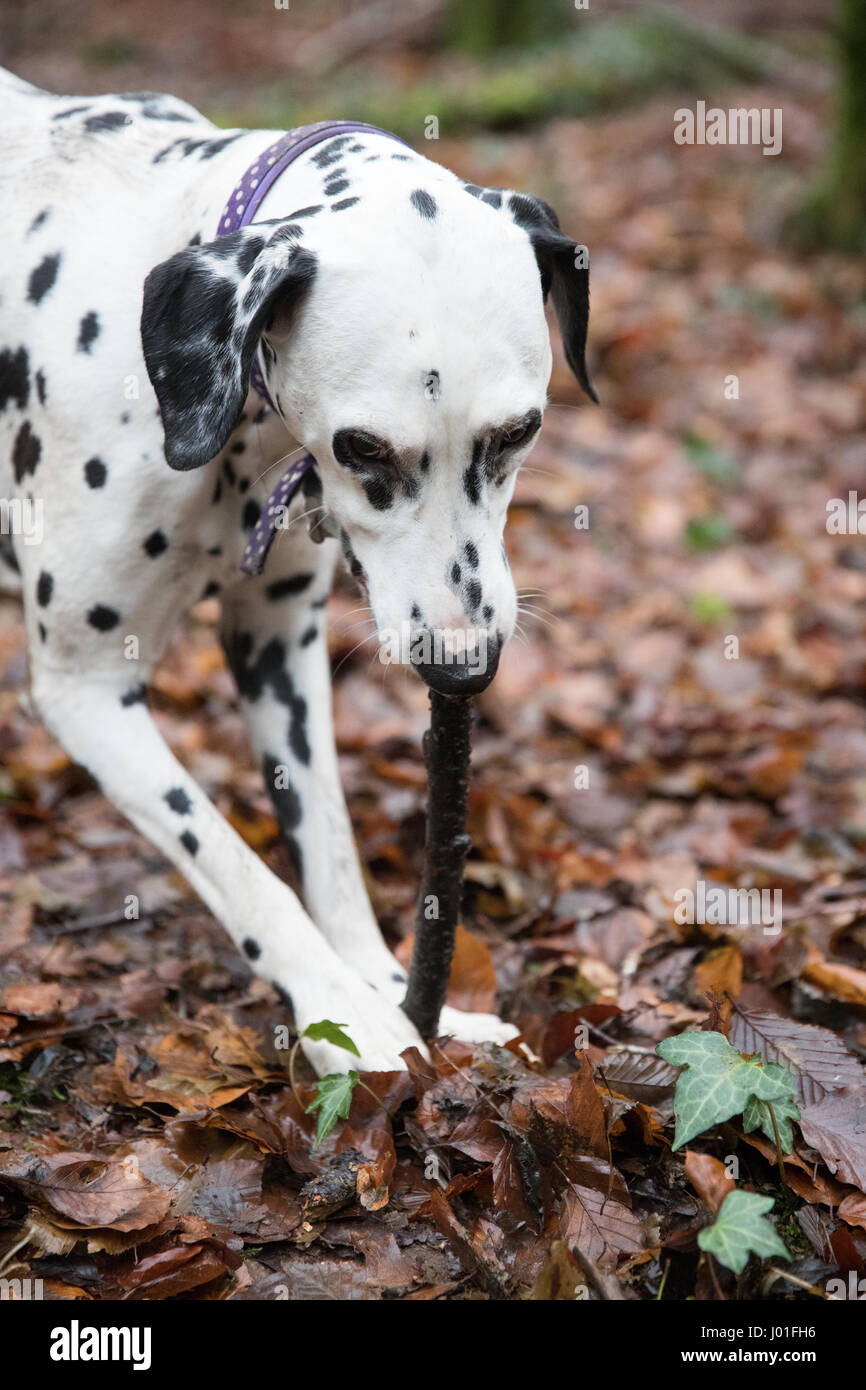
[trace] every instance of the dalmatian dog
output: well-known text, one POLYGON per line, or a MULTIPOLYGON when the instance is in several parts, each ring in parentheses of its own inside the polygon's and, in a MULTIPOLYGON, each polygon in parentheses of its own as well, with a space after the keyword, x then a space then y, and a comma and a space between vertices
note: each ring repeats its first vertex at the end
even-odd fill
MULTIPOLYGON (((4 255, 0 269, 0 516, 20 523, 2 528, 0 570, 21 587, 27 631, 32 705, 50 731, 118 807, 178 868, 259 972, 291 998, 298 1030, 326 1017, 341 1022, 356 1042, 364 1070, 399 1069, 404 1048, 424 1045, 400 1007, 407 979, 382 938, 366 892, 340 782, 333 732, 324 609, 340 552, 362 585, 377 632, 482 632, 488 656, 482 671, 452 648, 410 663, 433 690, 468 693, 486 686, 515 624, 516 595, 501 537, 516 475, 541 427, 552 358, 543 305, 550 291, 571 367, 591 395, 584 359, 588 311, 586 263, 545 202, 519 193, 478 188, 376 129, 341 131, 308 146, 270 185, 251 224, 226 232, 225 208, 235 189, 250 186, 283 132, 219 129, 182 101, 153 93, 57 98, 0 71, 4 134, 0 181, 4 255), (147 707, 148 676, 182 614, 206 595, 221 595, 221 634, 255 752, 302 884, 304 904, 236 834, 166 745, 147 707), (287 462, 305 449, 315 460, 259 575, 241 572, 241 560, 287 462)), ((515 1030, 497 1018, 447 1009, 440 1030, 466 1040, 507 1040, 515 1030)), ((318 1073, 345 1070, 348 1054, 322 1041, 305 1048, 318 1073)))

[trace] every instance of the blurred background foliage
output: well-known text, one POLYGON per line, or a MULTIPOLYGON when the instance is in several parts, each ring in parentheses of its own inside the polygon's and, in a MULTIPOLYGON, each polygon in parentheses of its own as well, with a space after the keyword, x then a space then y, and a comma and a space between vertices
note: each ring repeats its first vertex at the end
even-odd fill
POLYGON ((57 90, 86 91, 157 85, 189 98, 222 125, 263 125, 275 129, 335 115, 354 115, 418 140, 428 116, 436 115, 442 135, 513 129, 562 116, 586 116, 632 106, 656 92, 675 91, 683 98, 711 93, 713 101, 738 84, 780 84, 801 92, 836 88, 836 136, 821 172, 791 215, 790 232, 802 242, 857 248, 863 244, 866 178, 866 0, 736 0, 722 7, 707 0, 638 4, 623 0, 315 0, 149 0, 149 4, 80 0, 74 7, 56 0, 3 0, 0 4, 0 60, 13 67, 23 63, 34 78, 57 90))

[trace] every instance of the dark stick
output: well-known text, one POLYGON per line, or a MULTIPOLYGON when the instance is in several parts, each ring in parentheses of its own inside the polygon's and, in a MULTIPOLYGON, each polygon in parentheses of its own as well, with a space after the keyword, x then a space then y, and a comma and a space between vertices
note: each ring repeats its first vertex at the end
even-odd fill
POLYGON ((428 777, 428 802, 426 828, 426 861, 416 920, 415 938, 407 992, 402 1007, 425 1040, 436 1036, 441 1009, 445 999, 462 897, 464 859, 469 846, 466 825, 470 754, 471 698, 449 698, 431 690, 431 724, 424 736, 423 745, 428 777))

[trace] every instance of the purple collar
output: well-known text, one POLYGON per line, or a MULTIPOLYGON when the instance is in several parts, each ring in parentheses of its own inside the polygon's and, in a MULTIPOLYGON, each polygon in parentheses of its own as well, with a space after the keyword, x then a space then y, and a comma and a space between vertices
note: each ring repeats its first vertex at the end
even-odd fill
MULTIPOLYGON (((265 196, 277 179, 292 162, 309 149, 333 136, 366 133, 383 135, 405 145, 399 136, 364 123, 343 121, 323 121, 289 130, 268 147, 245 172, 229 198, 219 222, 218 236, 229 234, 251 224, 265 196)), ((294 462, 278 483, 251 533, 241 561, 241 569, 248 574, 262 574, 268 552, 278 530, 284 528, 285 511, 300 487, 308 471, 316 466, 315 458, 307 452, 294 462)), ((250 375, 250 383, 266 403, 274 408, 262 373, 258 347, 254 355, 250 375)))

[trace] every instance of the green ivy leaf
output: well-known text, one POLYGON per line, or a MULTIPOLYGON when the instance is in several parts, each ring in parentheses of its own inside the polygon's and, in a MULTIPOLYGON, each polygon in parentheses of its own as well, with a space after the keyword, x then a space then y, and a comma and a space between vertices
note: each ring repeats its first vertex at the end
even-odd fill
POLYGON ((760 1056, 745 1059, 719 1032, 690 1032, 662 1041, 655 1052, 672 1065, 685 1068, 677 1081, 674 1099, 676 1126, 673 1148, 677 1149, 705 1130, 744 1111, 751 1097, 775 1103, 784 1099, 793 1099, 793 1087, 788 1073, 780 1065, 762 1066, 760 1056))
POLYGON ((702 472, 716 482, 722 484, 729 484, 737 481, 739 474, 737 463, 729 453, 720 449, 705 439, 691 432, 686 432, 683 437, 683 444, 690 461, 702 472))
POLYGON ((301 1036, 316 1041, 327 1041, 360 1057, 360 1053, 356 1045, 348 1035, 342 1031, 343 1025, 335 1023, 327 1018, 315 1023, 310 1024, 301 1036))
POLYGON ((771 1223, 764 1218, 774 1204, 772 1198, 735 1189, 725 1197, 714 1224, 700 1231, 698 1235, 699 1247, 712 1255, 736 1274, 741 1273, 751 1252, 761 1258, 775 1256, 790 1260, 790 1254, 771 1223))
MULTIPOLYGON (((784 1153, 790 1153, 793 1148, 793 1133, 791 1121, 800 1121, 800 1111, 793 1097, 793 1089, 792 1080, 788 1071, 778 1063, 767 1063, 763 1069, 765 1074, 785 1082, 792 1093, 772 1102, 773 1111, 776 1119, 781 1147, 784 1153)), ((743 1111, 743 1128, 745 1133, 749 1133, 758 1128, 775 1144, 775 1135, 768 1103, 752 1095, 743 1111)))
POLYGON ((735 529, 725 516, 717 514, 710 514, 691 519, 685 527, 684 535, 685 543, 691 551, 700 552, 729 543, 736 537, 735 529))
POLYGON ((334 1127, 338 1119, 348 1118, 354 1088, 360 1079, 357 1071, 351 1070, 346 1074, 328 1074, 319 1080, 316 1097, 306 1108, 306 1114, 319 1110, 316 1145, 320 1146, 334 1127))

